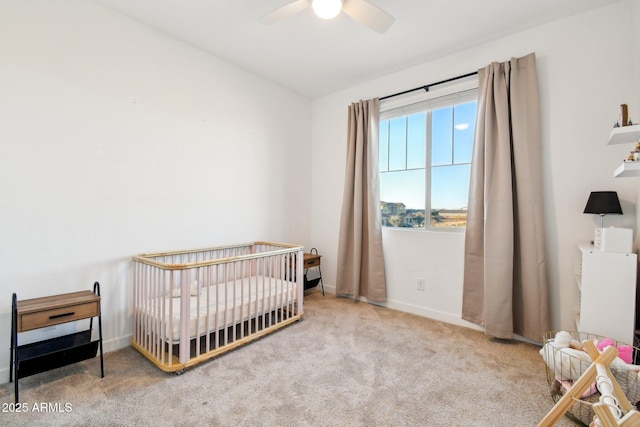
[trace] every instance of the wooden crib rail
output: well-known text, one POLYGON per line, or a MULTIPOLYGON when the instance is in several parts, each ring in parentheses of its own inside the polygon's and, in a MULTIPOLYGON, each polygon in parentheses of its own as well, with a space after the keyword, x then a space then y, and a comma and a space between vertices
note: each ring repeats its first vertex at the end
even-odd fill
POLYGON ((238 255, 221 258, 216 258, 185 263, 171 263, 159 261, 155 258, 161 258, 171 256, 184 255, 194 253, 209 252, 233 249, 248 248, 258 246, 263 246, 280 247, 283 249, 275 250, 270 250, 269 253, 273 255, 299 252, 303 252, 304 247, 300 245, 266 242, 258 241, 256 242, 243 244, 195 249, 152 253, 145 253, 133 256, 132 259, 138 262, 156 267, 165 270, 178 270, 189 269, 212 265, 222 264, 234 261, 255 259, 263 257, 261 252, 238 255))

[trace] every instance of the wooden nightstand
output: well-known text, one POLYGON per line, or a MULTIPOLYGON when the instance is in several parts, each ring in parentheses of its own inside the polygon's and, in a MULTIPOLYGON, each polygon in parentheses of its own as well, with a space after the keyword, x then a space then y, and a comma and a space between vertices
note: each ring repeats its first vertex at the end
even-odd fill
POLYGON ((303 262, 304 274, 304 291, 316 287, 320 282, 323 296, 325 295, 320 264, 321 266, 321 255, 318 254, 317 249, 312 248, 309 253, 305 253, 303 262), (308 268, 317 268, 319 276, 316 278, 308 279, 308 268))
POLYGON ((99 347, 100 356, 101 377, 104 377, 100 299, 99 283, 95 282, 93 291, 83 291, 18 301, 15 292, 12 297, 11 350, 10 357, 10 382, 15 381, 15 403, 19 403, 19 394, 18 379, 61 367, 95 357, 99 347), (18 346, 18 334, 24 332, 79 320, 90 319, 89 329, 67 335, 18 346), (98 318, 98 339, 91 339, 94 316, 98 318))

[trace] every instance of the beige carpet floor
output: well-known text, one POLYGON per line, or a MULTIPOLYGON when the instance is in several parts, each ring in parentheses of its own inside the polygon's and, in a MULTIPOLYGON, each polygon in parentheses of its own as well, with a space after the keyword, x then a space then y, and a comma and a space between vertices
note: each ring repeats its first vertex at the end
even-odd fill
MULTIPOLYGON (((131 347, 105 354, 105 377, 100 379, 98 358, 20 380, 20 396, 29 412, 10 412, 14 398, 12 384, 0 385, 0 425, 15 426, 262 426, 535 426, 553 405, 546 382, 544 366, 536 346, 520 342, 493 340, 479 332, 384 308, 310 291, 305 298, 305 319, 264 338, 177 375, 163 373, 131 347), (50 412, 33 412, 43 404, 50 412)), ((573 422, 564 417, 558 425, 573 426, 573 422)))

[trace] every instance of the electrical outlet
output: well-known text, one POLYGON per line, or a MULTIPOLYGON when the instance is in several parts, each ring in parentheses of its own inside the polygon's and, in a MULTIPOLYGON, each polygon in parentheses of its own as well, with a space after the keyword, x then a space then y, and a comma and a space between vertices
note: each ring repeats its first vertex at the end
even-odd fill
POLYGON ((422 291, 426 290, 425 289, 425 280, 421 278, 420 277, 417 281, 417 290, 422 291))

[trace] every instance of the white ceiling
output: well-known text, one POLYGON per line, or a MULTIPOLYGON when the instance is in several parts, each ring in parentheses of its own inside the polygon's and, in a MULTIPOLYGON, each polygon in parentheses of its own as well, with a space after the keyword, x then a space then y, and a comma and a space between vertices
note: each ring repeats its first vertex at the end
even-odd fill
POLYGON ((329 21, 317 18, 310 9, 270 26, 260 23, 258 18, 292 0, 94 0, 105 6, 123 13, 162 32, 206 51, 218 57, 310 98, 321 96, 462 49, 521 30, 621 0, 368 0, 396 17, 393 26, 382 35, 365 27, 343 14, 329 21))

